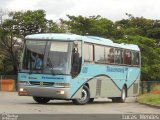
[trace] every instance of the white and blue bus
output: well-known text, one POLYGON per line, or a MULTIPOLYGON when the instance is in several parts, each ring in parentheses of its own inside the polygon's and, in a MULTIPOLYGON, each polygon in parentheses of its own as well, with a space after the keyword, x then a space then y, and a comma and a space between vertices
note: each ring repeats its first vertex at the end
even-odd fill
POLYGON ((140 69, 140 50, 137 45, 129 44, 118 44, 108 39, 92 36, 84 36, 72 34, 63 34, 47 33, 45 34, 39 34, 29 35, 25 37, 25 42, 21 65, 21 68, 18 74, 19 86, 19 96, 32 96, 35 101, 43 104, 55 99, 72 100, 76 104, 85 104, 89 102, 93 102, 94 98, 110 98, 114 102, 125 102, 126 97, 139 95, 140 69))

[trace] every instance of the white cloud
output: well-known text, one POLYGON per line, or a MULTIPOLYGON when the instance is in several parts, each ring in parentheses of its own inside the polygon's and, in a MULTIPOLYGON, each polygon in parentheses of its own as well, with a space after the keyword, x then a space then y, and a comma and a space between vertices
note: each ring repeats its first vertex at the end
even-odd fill
POLYGON ((39 1, 41 0, 13 0, 11 1, 10 1, 6 7, 7 8, 10 10, 16 10, 17 11, 22 10, 26 10, 31 9, 32 10, 36 9, 35 6, 35 4, 39 1))
POLYGON ((63 16, 66 14, 70 14, 77 15, 81 14, 82 15, 89 16, 94 15, 98 15, 98 14, 109 19, 114 20, 119 20, 125 18, 127 18, 126 17, 125 13, 129 13, 139 17, 143 16, 149 18, 158 19, 160 18, 160 14, 159 13, 160 9, 159 5, 160 1, 158 0, 77 0, 77 2, 73 8, 69 10, 64 12, 61 16, 63 16), (79 4, 80 2, 80 1, 84 4, 79 4))
POLYGON ((43 9, 45 10, 47 14, 47 18, 52 19, 65 18, 66 14, 75 15, 91 16, 94 15, 100 15, 109 19, 114 20, 119 20, 125 18, 126 18, 125 13, 129 13, 134 15, 135 16, 140 17, 142 16, 146 18, 156 19, 160 19, 160 13, 159 15, 160 7, 159 8, 160 1, 158 0, 5 0, 7 1, 3 0, 4 6, 1 5, 0 7, 7 8, 10 10, 30 10, 28 9, 34 10, 39 9, 43 9))

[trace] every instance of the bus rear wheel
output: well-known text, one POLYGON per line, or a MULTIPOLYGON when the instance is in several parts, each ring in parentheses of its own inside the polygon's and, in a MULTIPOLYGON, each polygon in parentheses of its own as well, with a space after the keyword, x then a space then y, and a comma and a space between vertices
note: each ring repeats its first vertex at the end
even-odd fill
POLYGON ((121 93, 121 97, 118 97, 112 98, 112 102, 115 102, 124 103, 126 99, 127 95, 127 90, 125 86, 124 86, 121 93))
POLYGON ((82 93, 81 94, 81 98, 77 99, 74 99, 72 100, 74 104, 81 105, 83 105, 88 103, 90 99, 90 95, 89 88, 87 86, 83 86, 82 93))
POLYGON ((40 104, 44 104, 48 103, 51 99, 50 98, 42 97, 33 97, 33 98, 36 102, 40 104))
POLYGON ((94 98, 90 98, 89 103, 93 103, 94 102, 94 98))

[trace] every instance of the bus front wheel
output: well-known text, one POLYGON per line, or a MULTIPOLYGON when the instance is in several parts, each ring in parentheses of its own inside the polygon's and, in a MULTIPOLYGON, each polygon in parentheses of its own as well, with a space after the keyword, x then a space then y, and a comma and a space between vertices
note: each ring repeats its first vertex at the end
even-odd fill
POLYGON ((74 104, 81 105, 83 105, 88 103, 90 99, 90 95, 89 88, 87 86, 83 86, 82 93, 81 94, 81 98, 77 99, 74 99, 72 100, 74 104))
POLYGON ((40 104, 44 104, 48 103, 51 99, 50 98, 42 97, 33 97, 33 98, 36 102, 40 104))

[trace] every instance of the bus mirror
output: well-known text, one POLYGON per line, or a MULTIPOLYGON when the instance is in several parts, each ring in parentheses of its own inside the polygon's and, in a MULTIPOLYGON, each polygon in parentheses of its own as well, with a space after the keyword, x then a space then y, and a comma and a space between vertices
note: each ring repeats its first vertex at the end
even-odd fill
POLYGON ((74 53, 73 62, 73 64, 79 64, 79 53, 74 53))
POLYGON ((78 41, 74 41, 74 46, 76 46, 77 47, 79 42, 78 41))
POLYGON ((72 58, 73 56, 72 61, 72 69, 71 72, 72 70, 71 74, 72 72, 72 76, 76 76, 79 72, 79 66, 80 68, 79 61, 79 53, 73 53, 73 54, 72 58))

